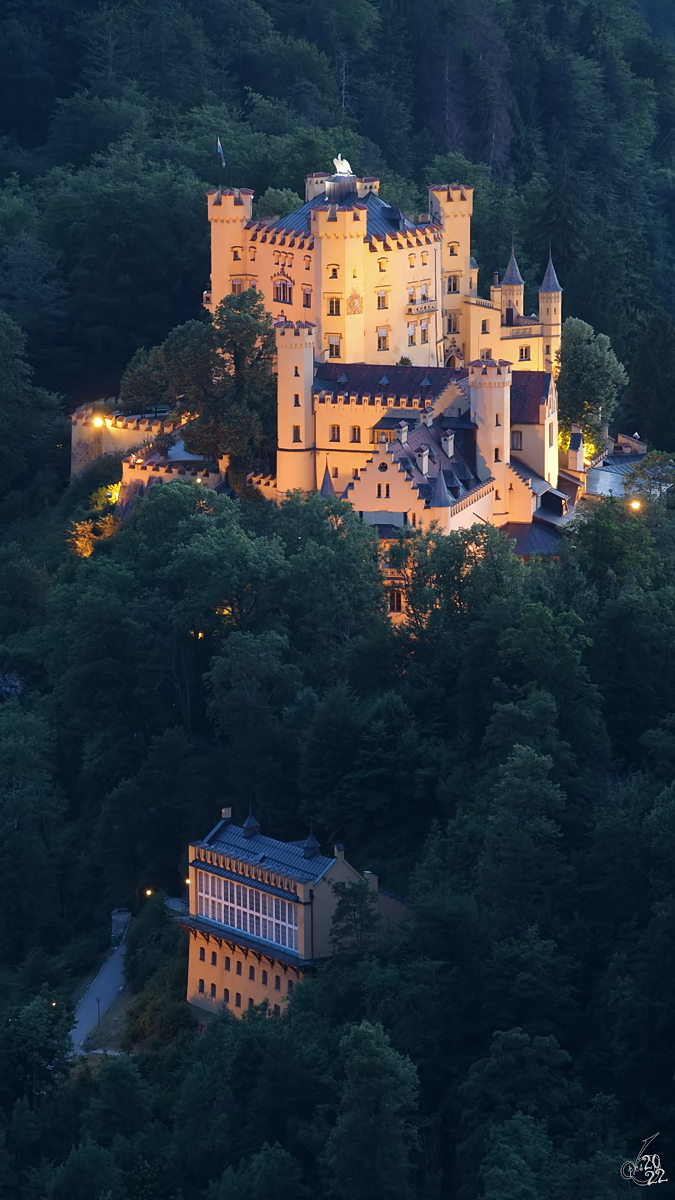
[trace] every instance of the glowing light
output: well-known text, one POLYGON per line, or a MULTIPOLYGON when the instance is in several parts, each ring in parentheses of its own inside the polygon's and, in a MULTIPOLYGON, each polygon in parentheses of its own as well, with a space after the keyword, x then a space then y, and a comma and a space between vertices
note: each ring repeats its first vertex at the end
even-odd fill
POLYGON ((146 889, 145 891, 145 895, 149 897, 150 896, 153 894, 151 889, 146 889))
POLYGON ((640 502, 637 500, 633 500, 630 505, 631 508, 635 511, 639 510, 641 506, 640 502))
POLYGON ((197 476, 196 481, 198 484, 202 482, 202 478, 197 476))
POLYGON ((93 425, 97 427, 101 427, 104 423, 103 418, 99 417, 95 417, 93 420, 93 425))
POLYGON ((52 1007, 56 1007, 57 1006, 57 1002, 52 1002, 52 1007))
POLYGON ((190 879, 188 878, 189 879, 185 879, 185 884, 188 885, 190 884, 190 879))

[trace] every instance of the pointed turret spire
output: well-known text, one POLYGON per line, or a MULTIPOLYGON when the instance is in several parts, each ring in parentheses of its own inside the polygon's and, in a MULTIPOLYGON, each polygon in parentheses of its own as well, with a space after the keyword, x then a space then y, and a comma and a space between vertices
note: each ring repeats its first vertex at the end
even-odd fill
POLYGON ((260 826, 253 813, 251 807, 248 816, 243 825, 243 830, 245 838, 250 838, 258 834, 260 830, 260 826))
POLYGON ((446 485, 443 472, 440 468, 434 484, 430 505, 431 508, 450 507, 453 502, 446 485))
POLYGON ((545 274, 538 292, 562 292, 552 261, 550 252, 545 274))
POLYGON ((514 249, 512 246, 512 251, 506 271, 502 280, 502 286, 524 286, 525 282, 519 270, 514 249))
POLYGON ((310 831, 308 836, 303 845, 303 857, 308 858, 314 857, 320 850, 320 845, 313 833, 312 823, 310 821, 310 831))
POLYGON ((330 497, 335 497, 335 493, 327 462, 326 464, 322 484, 320 490, 320 495, 325 498, 330 497))

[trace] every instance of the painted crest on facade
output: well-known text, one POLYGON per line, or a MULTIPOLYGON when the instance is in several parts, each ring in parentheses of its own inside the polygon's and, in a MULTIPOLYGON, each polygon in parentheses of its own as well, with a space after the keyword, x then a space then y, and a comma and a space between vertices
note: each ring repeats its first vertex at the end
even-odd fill
POLYGON ((347 300, 347 308, 346 310, 348 315, 357 315, 363 313, 363 298, 355 288, 351 293, 347 300))

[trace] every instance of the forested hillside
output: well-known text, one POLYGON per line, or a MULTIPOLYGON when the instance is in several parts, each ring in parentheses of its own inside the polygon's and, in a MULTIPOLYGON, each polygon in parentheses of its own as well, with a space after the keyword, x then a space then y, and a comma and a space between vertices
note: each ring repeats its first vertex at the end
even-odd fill
POLYGON ((551 243, 568 315, 561 378, 562 418, 608 414, 624 378, 606 336, 631 376, 622 407, 658 450, 674 451, 675 21, 669 0, 531 0, 430 0, 425 7, 363 0, 317 5, 305 0, 200 0, 129 3, 6 0, 0 24, 0 1000, 0 1195, 8 1200, 609 1200, 627 1194, 619 1167, 657 1129, 666 1174, 675 1172, 675 513, 666 494, 674 469, 669 454, 648 456, 634 485, 637 508, 612 499, 588 508, 567 531, 556 560, 522 562, 491 525, 444 537, 418 529, 390 551, 403 585, 406 621, 393 628, 376 536, 345 503, 314 496, 273 506, 246 492, 245 465, 273 442, 270 326, 251 294, 228 298, 210 327, 200 306, 210 267, 203 189, 218 182, 255 187, 261 214, 291 210, 309 170, 327 168, 338 150, 409 212, 425 210, 427 183, 457 177, 476 184, 475 246, 484 288, 508 260, 513 230, 532 305, 551 243), (343 841, 349 861, 409 900, 405 922, 386 937, 364 911, 353 914, 360 937, 338 937, 336 958, 294 992, 281 1017, 222 1015, 201 1029, 185 1001, 187 949, 162 900, 183 893, 188 841, 205 835, 228 803, 240 822, 252 806, 265 834, 296 840, 312 826, 325 851, 343 841), (104 459, 68 485, 69 409, 82 400, 158 387, 175 402, 184 394, 184 359, 200 387, 201 435, 241 449, 236 499, 180 482, 152 489, 123 523, 113 507, 120 460, 104 459), (122 1042, 130 1055, 71 1062, 72 999, 110 944, 110 910, 123 904, 135 914, 126 960, 132 998, 122 1042), (210 365, 238 331, 264 348, 245 380, 214 381, 210 365), (228 162, 218 173, 216 134, 228 162))
MULTIPOLYGON (((217 182, 216 133, 227 155, 222 183, 301 193, 305 173, 327 167, 339 149, 359 172, 382 174, 384 195, 411 211, 425 210, 427 183, 455 176, 476 184, 475 250, 485 290, 495 270, 504 269, 515 229, 521 269, 531 290, 540 282, 550 242, 565 294, 566 314, 579 316, 608 336, 629 368, 654 314, 662 308, 672 318, 675 259, 675 67, 673 6, 656 0, 602 0, 535 0, 526 6, 511 0, 433 0, 421 7, 382 0, 346 0, 322 6, 305 0, 136 0, 108 5, 100 0, 6 0, 0 33, 0 304, 24 327, 39 383, 78 399, 115 393, 122 369, 138 346, 159 343, 174 326, 198 314, 202 290, 208 282, 208 238, 203 191, 217 182)), ((290 198, 273 196, 271 211, 290 198)))

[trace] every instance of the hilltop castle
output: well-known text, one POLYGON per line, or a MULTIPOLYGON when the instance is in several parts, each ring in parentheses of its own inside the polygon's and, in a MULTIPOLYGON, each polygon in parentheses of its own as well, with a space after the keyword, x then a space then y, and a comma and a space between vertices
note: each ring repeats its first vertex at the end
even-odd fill
POLYGON ((250 189, 216 190, 207 195, 212 238, 211 288, 203 298, 211 312, 226 295, 251 287, 260 290, 276 324, 278 360, 278 447, 276 493, 279 497, 291 489, 318 490, 349 500, 368 523, 393 528, 436 521, 447 531, 484 521, 518 532, 536 522, 552 531, 564 520, 569 495, 575 500, 579 481, 568 479, 559 487, 556 358, 561 339, 562 291, 550 260, 539 290, 539 313, 528 317, 524 310, 524 282, 513 253, 503 278, 494 277, 489 300, 478 297, 478 266, 470 251, 473 188, 456 184, 429 187, 429 215, 415 222, 380 197, 378 179, 355 177, 336 159, 337 174, 315 173, 306 178, 306 203, 283 219, 254 220, 250 189))

